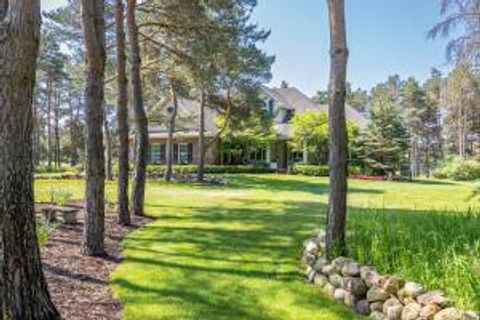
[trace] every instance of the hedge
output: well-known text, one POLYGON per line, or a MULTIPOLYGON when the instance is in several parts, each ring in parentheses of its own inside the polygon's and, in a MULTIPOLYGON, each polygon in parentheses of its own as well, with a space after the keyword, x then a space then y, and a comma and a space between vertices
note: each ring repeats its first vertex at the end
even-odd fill
MULTIPOLYGON (((268 166, 260 165, 228 165, 224 166, 218 165, 206 165, 205 168, 205 174, 227 174, 250 173, 271 173, 275 171, 268 166)), ((174 172, 179 175, 194 174, 198 173, 198 165, 176 165, 172 167, 174 172)), ((149 165, 147 168, 147 173, 148 177, 152 178, 156 178, 163 177, 166 169, 166 165, 149 165)))
POLYGON ((291 174, 299 175, 314 176, 328 176, 329 174, 329 167, 326 165, 311 165, 299 164, 295 164, 290 171, 291 174))

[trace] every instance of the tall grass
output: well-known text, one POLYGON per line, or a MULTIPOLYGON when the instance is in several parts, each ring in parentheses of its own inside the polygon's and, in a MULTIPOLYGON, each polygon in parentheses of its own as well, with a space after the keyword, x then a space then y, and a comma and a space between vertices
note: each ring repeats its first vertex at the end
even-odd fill
POLYGON ((355 209, 350 211, 349 228, 352 232, 349 241, 351 254, 361 262, 376 266, 381 272, 398 274, 410 281, 417 281, 423 284, 429 289, 441 289, 451 298, 455 301, 459 308, 480 310, 480 212, 471 210, 460 212, 419 211, 376 209, 355 209))

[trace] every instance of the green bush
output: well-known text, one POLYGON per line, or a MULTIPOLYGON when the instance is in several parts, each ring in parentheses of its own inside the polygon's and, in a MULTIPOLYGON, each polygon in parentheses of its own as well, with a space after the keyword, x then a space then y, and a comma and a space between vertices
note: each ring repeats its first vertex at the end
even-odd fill
MULTIPOLYGON (((205 174, 222 174, 257 173, 270 173, 275 171, 265 165, 227 165, 223 166, 219 165, 207 165, 205 168, 205 174)), ((179 175, 196 174, 198 171, 198 165, 176 165, 172 167, 174 172, 179 175)), ((166 167, 165 165, 149 165, 147 168, 147 174, 149 178, 159 178, 163 177, 165 173, 166 167)))
POLYGON ((466 160, 458 158, 452 157, 448 157, 442 162, 441 162, 437 169, 433 172, 433 176, 438 179, 452 179, 458 181, 466 181, 480 179, 480 162, 475 160, 466 160))
MULTIPOLYGON (((322 177, 323 176, 329 176, 329 167, 326 165, 314 165, 298 164, 294 164, 291 169, 290 173, 295 175, 316 176, 322 177)), ((358 176, 362 175, 371 176, 382 176, 377 173, 369 168, 364 168, 360 166, 356 165, 349 165, 348 170, 348 174, 351 176, 358 176)))
POLYGON ((329 174, 329 167, 326 165, 314 165, 298 164, 294 164, 290 172, 293 174, 297 175, 316 176, 328 176, 329 174))

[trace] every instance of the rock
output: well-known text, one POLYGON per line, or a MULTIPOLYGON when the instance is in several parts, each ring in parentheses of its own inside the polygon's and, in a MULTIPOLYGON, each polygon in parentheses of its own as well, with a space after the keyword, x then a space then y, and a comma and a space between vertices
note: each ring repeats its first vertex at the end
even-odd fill
POLYGON ((389 307, 401 305, 401 303, 397 298, 393 297, 391 297, 384 302, 382 311, 383 313, 388 315, 388 311, 387 311, 389 307))
POLYGON ((448 309, 444 309, 439 312, 434 316, 434 320, 462 320, 463 315, 462 312, 461 312, 455 308, 446 308, 448 309))
POLYGON ((312 236, 314 238, 316 238, 318 243, 325 243, 325 239, 326 233, 324 229, 317 229, 313 231, 312 236))
POLYGON ((311 283, 313 282, 316 274, 316 271, 313 269, 309 267, 309 269, 307 271, 307 281, 311 283))
POLYGON ((380 278, 380 276, 373 267, 362 267, 360 272, 361 276, 361 279, 366 283, 368 287, 371 287, 376 285, 380 278))
POLYGON ((326 266, 328 263, 327 259, 324 257, 318 257, 315 262, 313 266, 313 267, 317 272, 321 272, 324 266, 326 266))
POLYGON ((321 287, 325 286, 328 282, 328 278, 325 276, 321 274, 316 273, 314 277, 314 278, 313 282, 317 285, 321 287))
POLYGON ((341 273, 343 276, 352 277, 356 277, 360 275, 360 265, 356 262, 349 262, 342 267, 341 273))
POLYGON ((359 278, 345 278, 343 282, 344 286, 344 289, 348 291, 355 296, 360 297, 364 297, 367 292, 368 288, 364 281, 363 280, 359 278))
POLYGON ((338 301, 344 302, 346 291, 343 289, 336 289, 334 292, 333 298, 338 301))
POLYGON ((353 308, 358 301, 359 299, 355 296, 349 292, 347 290, 344 297, 344 304, 349 307, 353 308))
POLYGON ((417 303, 410 303, 404 307, 402 313, 401 320, 417 320, 418 317, 421 310, 421 306, 417 303))
POLYGON ((368 301, 366 300, 360 300, 355 304, 354 311, 362 315, 369 315, 370 313, 370 305, 368 301))
POLYGON ((304 243, 305 253, 309 254, 313 254, 314 255, 318 253, 319 247, 317 242, 316 239, 312 238, 313 239, 306 240, 304 243))
POLYGON ((377 320, 382 320, 386 319, 386 315, 380 312, 376 311, 375 311, 370 314, 370 319, 377 320))
POLYGON ((372 304, 371 302, 370 308, 371 312, 377 311, 381 313, 383 312, 383 304, 385 303, 381 302, 373 302, 372 304))
POLYGON ((480 320, 480 315, 472 311, 466 311, 468 312, 464 312, 462 320, 480 320))
POLYGON ((336 288, 329 283, 328 283, 323 287, 323 291, 327 296, 332 297, 334 296, 335 290, 336 288))
POLYGON ((333 265, 325 265, 322 269, 322 274, 329 276, 333 274, 335 274, 335 267, 334 269, 333 265))
POLYGON ((402 289, 405 297, 408 297, 415 298, 424 293, 424 287, 420 284, 413 282, 407 282, 402 289))
POLYGON ((401 305, 396 305, 388 307, 387 312, 387 319, 390 320, 401 320, 403 309, 404 308, 403 305, 399 304, 401 305))
POLYGON ((332 261, 332 265, 334 266, 335 272, 340 273, 345 265, 349 263, 354 262, 353 260, 345 257, 338 257, 332 261))
POLYGON ((451 301, 447 298, 444 296, 443 292, 439 291, 431 291, 424 294, 418 296, 417 299, 418 303, 422 304, 423 305, 435 304, 443 308, 449 307, 451 305, 451 301))
POLYGON ((422 320, 434 320, 434 317, 441 309, 438 305, 434 304, 428 304, 430 305, 423 306, 420 312, 420 316, 422 320))
POLYGON ((390 277, 382 278, 381 281, 381 286, 384 290, 390 294, 397 294, 397 293, 404 285, 404 281, 398 277, 396 276, 388 276, 390 277))
POLYGON ((389 297, 389 295, 386 291, 381 288, 374 286, 370 288, 367 293, 367 298, 368 302, 386 301, 389 297))
POLYGON ((343 277, 342 277, 338 274, 335 273, 329 276, 329 282, 336 288, 341 288, 343 283, 343 277))
POLYGON ((316 261, 316 256, 311 254, 305 253, 302 257, 301 261, 303 265, 306 265, 312 267, 315 265, 316 261))

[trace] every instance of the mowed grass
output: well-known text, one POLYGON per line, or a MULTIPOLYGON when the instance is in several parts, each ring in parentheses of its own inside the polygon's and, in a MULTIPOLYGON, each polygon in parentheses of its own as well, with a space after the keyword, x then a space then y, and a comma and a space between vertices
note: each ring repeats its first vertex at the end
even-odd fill
MULTIPOLYGON (((124 308, 124 319, 359 319, 347 309, 322 296, 318 289, 304 283, 299 264, 302 241, 308 237, 313 229, 324 226, 328 190, 327 179, 293 176, 269 175, 238 175, 229 177, 231 183, 226 187, 170 184, 152 181, 147 186, 147 213, 157 218, 154 222, 130 234, 123 244, 125 260, 111 276, 112 285, 124 308)), ((479 204, 478 200, 469 198, 475 188, 476 184, 426 181, 410 183, 351 181, 349 197, 349 228, 352 232, 349 238, 351 253, 363 262, 376 264, 384 272, 400 271, 407 279, 421 281, 434 288, 443 289, 463 307, 479 309, 479 295, 480 217, 475 212, 479 204)), ((79 181, 37 181, 37 200, 41 200, 52 185, 56 188, 70 188, 77 198, 83 196, 83 183, 79 181)), ((108 184, 107 195, 114 198, 115 184, 108 184)))

